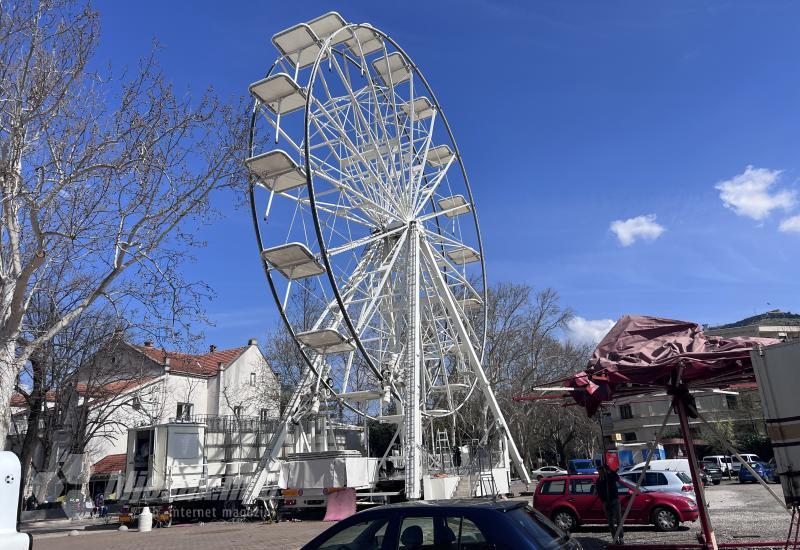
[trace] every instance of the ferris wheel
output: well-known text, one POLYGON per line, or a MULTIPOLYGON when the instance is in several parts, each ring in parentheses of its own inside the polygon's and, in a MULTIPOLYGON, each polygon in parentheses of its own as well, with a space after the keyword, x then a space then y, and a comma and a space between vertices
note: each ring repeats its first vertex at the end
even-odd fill
POLYGON ((351 24, 333 12, 282 31, 272 38, 280 56, 263 79, 249 86, 255 101, 250 130, 250 157, 245 161, 252 175, 250 197, 255 231, 269 287, 287 329, 297 344, 306 370, 292 400, 295 407, 305 399, 313 413, 335 409, 347 419, 374 419, 399 426, 406 458, 406 495, 416 499, 428 424, 442 418, 452 418, 478 389, 488 398, 496 420, 510 441, 509 450, 521 473, 525 470, 480 363, 486 339, 486 280, 483 250, 473 196, 464 165, 446 118, 427 81, 405 52, 386 34, 368 24, 351 24))

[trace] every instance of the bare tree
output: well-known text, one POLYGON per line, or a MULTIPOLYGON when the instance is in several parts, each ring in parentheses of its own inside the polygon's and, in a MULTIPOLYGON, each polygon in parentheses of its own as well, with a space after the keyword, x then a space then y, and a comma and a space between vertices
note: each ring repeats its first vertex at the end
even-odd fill
POLYGON ((34 353, 101 298, 130 307, 138 302, 147 312, 168 309, 176 324, 199 304, 172 299, 192 283, 183 280, 177 270, 197 243, 190 230, 180 230, 187 217, 194 223, 207 219, 209 192, 245 181, 237 158, 243 144, 243 108, 223 105, 209 91, 197 100, 176 93, 160 72, 153 55, 144 59, 131 76, 119 79, 90 72, 87 67, 99 41, 99 16, 86 5, 67 0, 16 1, 0 4, 0 190, 3 204, 0 219, 0 441, 8 432, 10 399, 18 376, 34 353), (24 337, 23 325, 37 287, 53 269, 65 267, 74 279, 74 304, 31 340, 24 337))

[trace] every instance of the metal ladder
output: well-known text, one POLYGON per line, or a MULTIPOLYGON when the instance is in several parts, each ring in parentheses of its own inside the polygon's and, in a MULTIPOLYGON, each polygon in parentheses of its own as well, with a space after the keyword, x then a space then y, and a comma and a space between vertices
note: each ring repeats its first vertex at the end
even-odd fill
POLYGON ((451 470, 453 467, 451 448, 449 442, 449 438, 446 430, 438 430, 436 436, 435 447, 435 451, 439 458, 442 470, 451 470))

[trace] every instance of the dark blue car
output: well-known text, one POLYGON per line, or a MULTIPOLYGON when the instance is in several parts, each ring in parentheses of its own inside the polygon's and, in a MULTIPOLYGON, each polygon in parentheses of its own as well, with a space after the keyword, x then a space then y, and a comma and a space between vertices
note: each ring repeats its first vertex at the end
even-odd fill
POLYGON ((581 549, 580 544, 558 528, 540 513, 521 501, 476 500, 417 501, 387 505, 363 511, 337 523, 304 546, 302 550, 397 550, 417 550, 431 548, 457 548, 467 550, 479 550, 492 548, 527 549, 551 548, 556 549, 581 549))
POLYGON ((567 468, 568 472, 573 475, 580 475, 584 474, 589 475, 597 474, 598 472, 596 465, 591 459, 573 459, 568 461, 567 468))
MULTIPOLYGON (((766 464, 762 462, 750 462, 748 463, 764 482, 769 482, 773 476, 772 473, 772 469, 766 464)), ((752 474, 748 468, 742 466, 739 470, 738 477, 739 483, 752 482, 756 482, 758 481, 752 474)))

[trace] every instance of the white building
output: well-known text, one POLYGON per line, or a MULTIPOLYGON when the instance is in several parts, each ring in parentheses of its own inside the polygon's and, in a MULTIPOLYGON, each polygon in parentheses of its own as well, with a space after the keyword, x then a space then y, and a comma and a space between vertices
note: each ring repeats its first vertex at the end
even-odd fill
MULTIPOLYGON (((37 451, 40 466, 45 461, 54 472, 57 463, 65 463, 74 448, 83 448, 85 453, 81 460, 84 472, 88 473, 90 465, 94 465, 110 476, 109 464, 118 464, 126 452, 129 428, 178 421, 204 422, 208 417, 226 417, 266 421, 280 417, 280 383, 253 338, 243 347, 220 350, 213 346, 204 354, 187 354, 155 348, 150 341, 140 345, 123 343, 95 357, 79 375, 73 391, 47 396, 47 408, 61 418, 52 440, 52 449, 37 451)), ((25 430, 27 413, 20 395, 15 397, 14 424, 25 430)))

